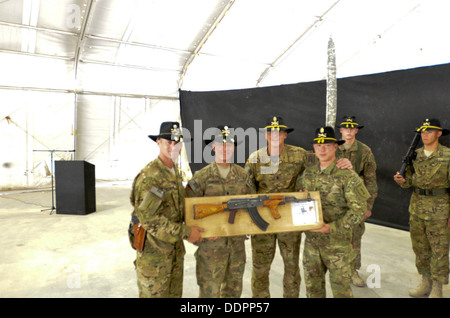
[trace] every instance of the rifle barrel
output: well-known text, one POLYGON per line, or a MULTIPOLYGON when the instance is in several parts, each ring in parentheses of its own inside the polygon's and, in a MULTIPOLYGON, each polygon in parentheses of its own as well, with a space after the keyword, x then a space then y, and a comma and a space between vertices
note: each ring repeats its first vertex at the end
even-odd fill
POLYGON ((404 178, 406 173, 406 169, 408 165, 412 166, 414 160, 416 155, 415 151, 421 138, 421 134, 419 133, 415 133, 415 135, 405 156, 402 161, 402 165, 399 171, 399 172, 404 178))

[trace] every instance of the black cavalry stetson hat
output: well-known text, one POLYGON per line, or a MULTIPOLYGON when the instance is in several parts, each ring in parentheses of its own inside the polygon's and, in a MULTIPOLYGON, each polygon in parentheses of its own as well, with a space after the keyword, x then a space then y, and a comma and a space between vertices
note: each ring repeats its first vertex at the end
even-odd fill
POLYGON ((343 118, 343 122, 338 126, 341 128, 355 128, 362 129, 364 126, 361 125, 356 122, 356 120, 355 116, 344 116, 343 118))
POLYGON ((163 138, 171 141, 175 141, 178 142, 183 141, 183 134, 182 136, 181 131, 180 124, 177 122, 163 122, 160 127, 160 131, 159 135, 149 135, 148 137, 153 140, 155 141, 159 138, 163 138))
POLYGON ((438 130, 442 131, 442 136, 445 136, 449 134, 450 132, 450 130, 448 129, 443 129, 439 120, 434 118, 430 118, 432 119, 425 119, 422 124, 421 127, 415 131, 420 133, 426 130, 438 130))
POLYGON ((294 130, 293 128, 289 128, 285 122, 282 117, 278 116, 274 116, 267 119, 265 129, 270 132, 277 131, 285 131, 288 133, 292 132, 294 130))
POLYGON ((217 131, 217 134, 213 135, 211 139, 204 140, 206 145, 210 144, 214 142, 225 143, 233 143, 234 145, 238 144, 234 130, 231 126, 225 125, 220 125, 216 127, 217 131))
POLYGON ((316 129, 315 137, 313 140, 313 144, 338 143, 336 144, 340 145, 346 142, 343 140, 338 140, 336 139, 334 130, 332 127, 326 126, 328 127, 321 127, 316 129))

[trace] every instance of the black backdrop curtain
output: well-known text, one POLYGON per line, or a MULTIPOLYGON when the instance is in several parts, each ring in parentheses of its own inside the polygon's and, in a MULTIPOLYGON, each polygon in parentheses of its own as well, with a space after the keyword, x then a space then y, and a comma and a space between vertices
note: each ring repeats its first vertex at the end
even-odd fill
MULTIPOLYGON (((375 202, 372 216, 367 222, 408 230, 408 208, 411 190, 398 187, 393 180, 393 176, 399 169, 403 158, 414 136, 413 130, 426 118, 439 118, 444 128, 450 128, 450 64, 338 79, 338 109, 336 124, 340 123, 343 116, 350 115, 356 116, 358 123, 365 126, 357 135, 357 139, 370 146, 374 154, 377 164, 378 197, 375 202)), ((186 147, 193 173, 207 164, 198 154, 203 148, 201 136, 207 128, 227 124, 235 128, 241 127, 245 130, 251 127, 257 128, 264 127, 267 118, 277 115, 283 117, 289 126, 295 129, 286 139, 286 143, 302 147, 308 150, 312 149, 311 143, 316 128, 325 125, 326 81, 313 82, 258 88, 223 91, 200 92, 180 91, 181 118, 183 127, 189 130, 195 141, 186 147), (193 155, 196 148, 198 155, 193 155)), ((449 147, 450 136, 441 138, 441 143, 449 147)), ((245 161, 236 159, 237 163, 243 166, 245 161)), ((245 155, 247 160, 249 152, 248 146, 245 155)))

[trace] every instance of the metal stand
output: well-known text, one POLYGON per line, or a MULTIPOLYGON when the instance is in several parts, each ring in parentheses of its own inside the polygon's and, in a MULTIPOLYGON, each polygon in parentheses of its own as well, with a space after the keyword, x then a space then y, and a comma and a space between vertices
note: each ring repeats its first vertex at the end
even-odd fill
POLYGON ((32 150, 35 152, 50 152, 51 156, 51 185, 52 201, 52 205, 50 209, 45 209, 41 210, 41 212, 50 210, 50 215, 52 214, 54 210, 56 210, 54 203, 54 175, 53 168, 54 164, 53 159, 53 153, 56 152, 75 152, 75 150, 32 150))

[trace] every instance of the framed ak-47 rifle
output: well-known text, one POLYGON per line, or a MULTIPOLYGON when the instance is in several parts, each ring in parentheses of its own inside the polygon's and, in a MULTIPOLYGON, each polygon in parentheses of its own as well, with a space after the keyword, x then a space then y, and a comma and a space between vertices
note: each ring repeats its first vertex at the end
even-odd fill
POLYGON ((322 210, 319 191, 299 192, 220 196, 185 198, 185 221, 188 226, 196 225, 203 228, 207 231, 202 233, 202 237, 218 237, 288 232, 312 230, 321 228, 323 223, 322 210))

